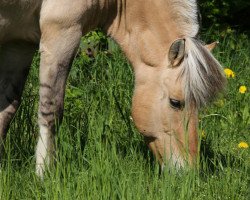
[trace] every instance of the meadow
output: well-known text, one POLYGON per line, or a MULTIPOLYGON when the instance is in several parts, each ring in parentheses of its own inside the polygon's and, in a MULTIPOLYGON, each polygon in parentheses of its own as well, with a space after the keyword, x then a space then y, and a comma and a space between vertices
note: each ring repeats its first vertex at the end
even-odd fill
POLYGON ((36 177, 34 152, 38 134, 37 118, 38 96, 38 76, 39 56, 35 56, 23 98, 22 103, 11 125, 7 138, 4 157, 0 174, 0 200, 15 199, 102 199, 186 199, 223 199, 250 199, 250 151, 248 147, 250 143, 250 38, 246 35, 233 32, 229 30, 215 34, 203 34, 201 38, 207 42, 219 40, 221 44, 213 51, 216 57, 226 69, 228 82, 226 91, 222 94, 208 107, 201 109, 199 117, 200 153, 198 170, 166 171, 162 173, 152 154, 144 143, 143 138, 138 132, 130 118, 131 99, 133 90, 133 70, 120 49, 113 42, 111 52, 100 51, 92 58, 87 57, 81 49, 73 64, 67 85, 65 104, 65 113, 62 125, 57 131, 56 142, 57 150, 55 167, 48 169, 43 181, 36 177))

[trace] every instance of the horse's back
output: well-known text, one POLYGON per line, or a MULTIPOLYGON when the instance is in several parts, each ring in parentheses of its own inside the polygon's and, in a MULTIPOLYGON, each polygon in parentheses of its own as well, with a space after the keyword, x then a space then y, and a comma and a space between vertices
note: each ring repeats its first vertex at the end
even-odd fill
POLYGON ((14 0, 12 1, 6 1, 0 2, 0 44, 13 40, 23 40, 38 43, 40 36, 39 20, 40 10, 42 0, 14 0))

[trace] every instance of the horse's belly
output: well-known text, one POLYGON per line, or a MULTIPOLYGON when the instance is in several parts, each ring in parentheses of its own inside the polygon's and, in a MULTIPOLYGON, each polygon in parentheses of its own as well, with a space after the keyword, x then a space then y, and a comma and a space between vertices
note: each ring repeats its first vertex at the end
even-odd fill
POLYGON ((24 40, 36 43, 38 43, 40 38, 40 31, 38 23, 37 25, 32 24, 29 26, 25 24, 18 24, 12 23, 7 20, 1 19, 0 22, 0 44, 13 40, 24 40))
POLYGON ((0 12, 0 44, 2 40, 3 42, 7 34, 10 23, 9 20, 2 16, 0 12))
POLYGON ((37 11, 31 10, 25 10, 19 9, 18 11, 18 7, 15 7, 15 9, 1 9, 0 7, 0 44, 13 40, 24 40, 37 43, 39 42, 40 36, 39 19, 37 13, 37 11), (30 12, 28 11, 32 11, 32 13, 30 12))

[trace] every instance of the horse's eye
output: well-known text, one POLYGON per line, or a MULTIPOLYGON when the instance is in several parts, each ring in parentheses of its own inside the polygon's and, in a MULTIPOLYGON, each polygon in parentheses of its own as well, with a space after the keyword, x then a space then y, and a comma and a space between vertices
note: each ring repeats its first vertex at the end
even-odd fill
POLYGON ((178 100, 170 98, 170 104, 172 108, 180 110, 183 109, 184 105, 184 102, 182 102, 178 100))

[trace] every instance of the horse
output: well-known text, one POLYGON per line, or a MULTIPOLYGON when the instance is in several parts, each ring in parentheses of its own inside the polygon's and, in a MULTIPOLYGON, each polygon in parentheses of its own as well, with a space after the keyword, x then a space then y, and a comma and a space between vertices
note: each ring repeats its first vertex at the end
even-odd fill
POLYGON ((199 39, 200 16, 196 0, 156 0, 152 1, 134 0, 41 0, 0 0, 0 132, 1 154, 9 125, 20 103, 22 93, 32 60, 35 53, 38 49, 40 53, 39 82, 39 103, 38 114, 39 136, 36 151, 36 172, 38 176, 42 177, 47 166, 54 162, 56 123, 61 123, 63 116, 64 99, 66 82, 72 62, 79 46, 81 37, 90 31, 100 28, 117 42, 132 65, 135 77, 134 91, 132 101, 132 116, 135 126, 145 139, 146 143, 162 166, 168 165, 177 169, 196 165, 198 154, 198 112, 201 107, 207 105, 225 87, 225 79, 222 68, 210 51, 214 44, 206 45, 199 39))

